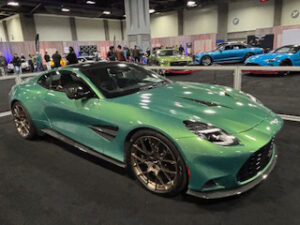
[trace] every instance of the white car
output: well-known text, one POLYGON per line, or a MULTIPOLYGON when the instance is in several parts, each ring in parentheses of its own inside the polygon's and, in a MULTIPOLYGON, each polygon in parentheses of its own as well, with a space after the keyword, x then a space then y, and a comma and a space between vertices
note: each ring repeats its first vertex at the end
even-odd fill
MULTIPOLYGON (((21 59, 21 65, 22 71, 28 71, 30 70, 30 66, 27 60, 23 59, 21 59)), ((14 71, 14 67, 12 63, 13 62, 10 62, 7 67, 8 74, 9 73, 13 73, 14 71)))

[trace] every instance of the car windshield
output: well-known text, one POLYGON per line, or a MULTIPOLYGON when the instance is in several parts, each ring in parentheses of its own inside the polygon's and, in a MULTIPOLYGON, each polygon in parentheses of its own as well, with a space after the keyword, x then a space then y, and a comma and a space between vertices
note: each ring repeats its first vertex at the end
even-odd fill
POLYGON ((106 98, 113 98, 135 93, 141 91, 147 90, 158 87, 163 86, 171 82, 168 80, 149 70, 147 70, 139 66, 127 64, 119 63, 117 64, 108 64, 108 66, 98 65, 100 66, 94 66, 91 68, 85 68, 81 70, 93 83, 101 92, 106 98))
POLYGON ((274 53, 293 53, 293 54, 297 52, 299 50, 299 46, 298 48, 293 46, 285 46, 280 48, 279 48, 274 51, 274 53))
POLYGON ((160 56, 175 56, 180 55, 179 51, 171 49, 169 50, 162 50, 158 51, 157 55, 160 56))

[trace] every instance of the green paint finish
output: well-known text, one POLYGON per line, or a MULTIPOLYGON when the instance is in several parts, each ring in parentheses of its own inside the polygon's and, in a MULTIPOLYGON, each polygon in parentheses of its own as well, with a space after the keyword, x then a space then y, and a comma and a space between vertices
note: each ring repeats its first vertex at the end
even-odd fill
POLYGON ((269 142, 281 128, 283 123, 280 117, 242 92, 223 86, 184 82, 172 82, 164 86, 116 98, 105 98, 87 77, 76 68, 67 67, 62 69, 74 72, 85 81, 95 93, 97 97, 74 100, 69 99, 65 93, 47 89, 41 86, 37 82, 42 75, 27 80, 21 84, 13 87, 10 93, 10 104, 15 100, 21 101, 27 109, 37 128, 41 129, 48 128, 55 130, 91 148, 117 160, 124 162, 124 143, 130 132, 139 129, 149 128, 161 133, 170 139, 177 147, 184 159, 191 172, 188 188, 193 190, 206 191, 203 185, 213 178, 216 184, 211 190, 236 188, 251 181, 257 177, 255 177, 242 183, 237 182, 236 176, 239 170, 251 155, 269 142), (220 146, 198 137, 183 124, 185 120, 197 121, 213 125, 236 137, 239 141, 239 145, 229 146, 220 146), (98 125, 117 126, 119 129, 115 138, 111 141, 102 137, 89 127, 98 125))

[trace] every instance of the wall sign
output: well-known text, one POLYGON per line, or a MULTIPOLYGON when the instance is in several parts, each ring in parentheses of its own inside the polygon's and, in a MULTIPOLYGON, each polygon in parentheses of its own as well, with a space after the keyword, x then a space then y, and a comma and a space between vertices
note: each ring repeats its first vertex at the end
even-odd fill
POLYGON ((237 25, 239 22, 239 18, 234 18, 232 21, 233 25, 237 25))
POLYGON ((291 17, 295 19, 296 18, 298 18, 300 13, 299 10, 295 9, 297 10, 293 10, 291 14, 291 17))

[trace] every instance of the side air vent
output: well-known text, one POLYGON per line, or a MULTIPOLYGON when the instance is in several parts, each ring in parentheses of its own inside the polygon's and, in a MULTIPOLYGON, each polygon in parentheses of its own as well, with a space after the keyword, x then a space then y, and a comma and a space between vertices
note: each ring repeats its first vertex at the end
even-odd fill
POLYGON ((110 141, 112 141, 116 136, 119 129, 118 127, 112 126, 94 126, 90 127, 90 128, 104 138, 110 141))
POLYGON ((180 97, 183 99, 191 101, 205 105, 209 107, 213 107, 220 106, 226 108, 231 108, 227 106, 226 106, 216 103, 204 101, 196 99, 184 97, 180 97))

